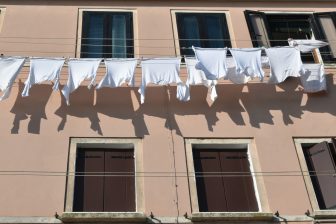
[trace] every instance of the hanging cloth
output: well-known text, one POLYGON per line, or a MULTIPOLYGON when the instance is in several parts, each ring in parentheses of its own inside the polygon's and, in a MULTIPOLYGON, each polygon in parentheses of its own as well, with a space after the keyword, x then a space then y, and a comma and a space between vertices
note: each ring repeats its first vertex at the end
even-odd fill
POLYGON ((186 65, 188 74, 188 77, 186 82, 186 86, 187 90, 186 89, 186 94, 184 97, 184 101, 189 101, 190 99, 190 85, 193 85, 202 84, 210 89, 210 97, 213 102, 217 97, 216 87, 217 81, 215 80, 208 80, 206 76, 203 71, 196 69, 196 64, 197 66, 198 60, 195 58, 190 58, 186 57, 185 60, 186 65))
POLYGON ((312 40, 300 39, 296 40, 292 39, 288 39, 289 46, 294 47, 295 47, 301 51, 301 52, 305 53, 310 52, 315 49, 323 47, 329 45, 327 42, 325 42, 317 40, 312 40))
POLYGON ((106 73, 104 77, 100 82, 96 88, 97 89, 99 89, 103 87, 109 87, 111 88, 118 87, 126 83, 130 86, 134 86, 134 74, 137 64, 137 59, 105 59, 106 73))
POLYGON ((195 53, 195 56, 198 61, 196 68, 203 71, 208 80, 217 80, 221 78, 225 78, 227 74, 226 60, 227 48, 206 48, 192 47, 195 53))
POLYGON ((9 97, 11 90, 12 87, 15 80, 19 74, 25 62, 25 58, 7 57, 0 57, 0 89, 3 93, 4 94, 0 97, 0 101, 1 101, 9 97))
POLYGON ((231 48, 230 51, 235 62, 236 72, 237 76, 242 75, 248 76, 252 78, 258 77, 262 81, 264 77, 264 73, 262 69, 261 54, 262 49, 258 48, 231 48))
POLYGON ((242 73, 238 74, 236 71, 236 64, 235 60, 231 57, 227 57, 226 59, 227 71, 227 75, 226 79, 230 80, 232 83, 237 84, 245 84, 252 79, 251 78, 250 76, 247 76, 242 73))
POLYGON ((53 81, 54 83, 53 90, 58 90, 60 73, 64 63, 65 59, 61 58, 50 59, 44 58, 31 58, 30 61, 30 72, 28 76, 28 78, 25 82, 25 86, 21 96, 25 97, 29 96, 29 91, 31 87, 35 84, 37 84, 41 83, 45 81, 53 81))
POLYGON ((94 84, 97 71, 99 66, 102 59, 69 59, 68 64, 68 79, 67 83, 61 91, 65 98, 68 106, 70 104, 69 99, 70 93, 77 89, 81 83, 82 81, 87 80, 92 80, 91 81, 88 87, 89 88, 94 84))
POLYGON ((274 47, 265 49, 267 55, 269 59, 270 65, 270 76, 269 83, 273 83, 275 84, 283 82, 286 78, 290 76, 297 77, 304 71, 302 62, 300 52, 299 50, 293 47, 274 47))
POLYGON ((300 79, 305 92, 310 93, 312 93, 322 91, 326 91, 327 89, 325 76, 324 71, 324 65, 322 64, 304 64, 303 66, 305 71, 301 74, 300 79))
POLYGON ((145 89, 148 84, 151 83, 159 85, 167 85, 173 83, 177 83, 177 98, 181 100, 184 96, 178 94, 183 94, 187 88, 183 84, 179 76, 180 66, 180 62, 181 62, 180 58, 155 58, 153 59, 145 59, 141 62, 142 70, 142 82, 140 87, 138 91, 141 97, 140 98, 141 104, 143 104, 145 99, 145 89))

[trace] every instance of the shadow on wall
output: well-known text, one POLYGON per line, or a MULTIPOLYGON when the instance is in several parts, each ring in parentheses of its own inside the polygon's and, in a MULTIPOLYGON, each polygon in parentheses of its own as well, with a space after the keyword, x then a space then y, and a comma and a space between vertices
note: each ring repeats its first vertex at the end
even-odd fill
POLYGON ((42 118, 47 119, 45 108, 48 101, 50 97, 52 92, 52 88, 48 85, 34 85, 30 90, 30 96, 26 97, 22 97, 21 94, 24 87, 24 83, 19 80, 18 86, 19 84, 19 89, 17 97, 15 102, 10 112, 15 114, 13 125, 11 132, 13 134, 18 134, 20 127, 20 121, 30 118, 28 125, 28 133, 36 134, 40 134, 40 127, 42 118))
MULTIPOLYGON (((244 85, 224 84, 217 86, 218 99, 210 106, 207 101, 208 89, 203 86, 191 86, 191 100, 187 102, 181 102, 176 99, 176 86, 170 86, 163 87, 159 86, 146 88, 146 102, 139 106, 139 95, 136 88, 125 87, 112 89, 106 88, 96 91, 96 102, 94 106, 94 88, 88 90, 86 86, 82 86, 72 93, 70 99, 71 106, 67 106, 63 95, 61 105, 54 113, 62 118, 57 131, 64 131, 68 116, 90 119, 91 129, 101 135, 103 134, 98 114, 102 114, 112 118, 132 121, 136 138, 150 134, 146 122, 145 116, 151 116, 165 119, 165 127, 179 135, 183 136, 174 115, 185 116, 192 115, 203 116, 211 133, 219 120, 217 113, 225 112, 230 120, 240 127, 248 124, 259 129, 261 124, 274 124, 272 113, 282 112, 283 124, 290 125, 294 123, 293 118, 301 118, 305 111, 317 113, 328 113, 336 116, 336 109, 334 105, 336 97, 336 88, 331 75, 327 76, 328 92, 322 93, 308 94, 306 103, 302 106, 304 92, 297 78, 290 78, 278 86, 280 90, 274 85, 263 83, 251 83, 246 85, 247 91, 243 91, 244 85), (244 120, 243 113, 247 113, 249 121, 244 120)), ((45 108, 52 91, 51 85, 36 85, 32 87, 29 97, 23 99, 20 95, 24 85, 20 81, 18 97, 11 111, 15 116, 11 133, 18 134, 20 127, 20 121, 30 118, 28 129, 29 133, 40 134, 41 118, 46 118, 45 108)))

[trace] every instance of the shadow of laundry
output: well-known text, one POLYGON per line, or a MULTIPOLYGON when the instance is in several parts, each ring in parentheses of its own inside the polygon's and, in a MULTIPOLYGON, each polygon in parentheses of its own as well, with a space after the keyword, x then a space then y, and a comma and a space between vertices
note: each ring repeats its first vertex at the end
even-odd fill
POLYGON ((89 89, 85 86, 81 86, 76 90, 70 94, 70 105, 68 106, 65 99, 60 92, 62 98, 61 101, 61 106, 54 113, 59 116, 62 120, 58 126, 58 131, 64 130, 67 120, 67 115, 72 116, 80 118, 88 118, 91 123, 90 128, 94 131, 101 135, 103 134, 100 125, 100 121, 96 110, 94 106, 94 88, 89 89))
POLYGON ((15 114, 13 125, 11 132, 13 134, 18 134, 20 127, 20 121, 30 118, 28 125, 28 133, 36 134, 40 134, 41 119, 47 119, 45 109, 46 105, 52 93, 52 89, 51 85, 46 84, 34 85, 30 90, 30 95, 27 97, 22 97, 21 94, 24 87, 24 83, 19 80, 18 86, 19 84, 19 89, 17 97, 13 106, 10 112, 15 114))

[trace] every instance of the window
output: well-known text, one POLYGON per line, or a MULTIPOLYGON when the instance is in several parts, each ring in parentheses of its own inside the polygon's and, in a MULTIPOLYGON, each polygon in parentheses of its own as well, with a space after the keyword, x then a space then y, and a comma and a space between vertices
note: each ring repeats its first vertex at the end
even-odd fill
POLYGON ((225 13, 212 13, 180 12, 176 12, 176 19, 180 50, 180 55, 190 56, 194 56, 193 50, 190 48, 193 46, 197 47, 212 48, 216 48, 231 47, 230 37, 225 13))
POLYGON ((0 8, 0 32, 1 32, 3 25, 5 15, 6 9, 7 8, 0 8))
POLYGON ((133 25, 133 16, 132 12, 98 11, 83 11, 82 16, 81 46, 81 58, 121 58, 134 57, 133 25))
POLYGON ((335 179, 336 171, 336 138, 330 139, 295 139, 296 146, 303 174, 310 174, 304 176, 310 198, 313 206, 314 212, 332 210, 336 210, 336 178, 335 179))
MULTIPOLYGON (((254 47, 259 47, 263 46, 267 47, 278 46, 288 46, 288 38, 297 39, 317 39, 329 42, 329 46, 324 47, 320 49, 321 56, 326 63, 331 63, 336 62, 336 43, 332 41, 336 38, 336 14, 332 12, 328 13, 300 14, 293 13, 289 14, 283 13, 266 13, 246 10, 245 14, 252 41, 254 47)), ((313 62, 315 57, 310 53, 302 53, 302 58, 304 62, 313 62)))
POLYGON ((143 181, 142 177, 138 177, 138 173, 142 173, 142 156, 141 139, 99 138, 71 138, 69 157, 67 187, 65 212, 68 213, 92 213, 121 212, 138 213, 144 211, 143 190, 143 181))
MULTIPOLYGON (((187 164, 189 175, 189 184, 191 197, 192 209, 193 214, 197 216, 202 213, 206 214, 210 213, 228 213, 236 215, 252 213, 258 218, 258 213, 264 213, 268 210, 267 199, 263 196, 265 192, 262 180, 261 178, 257 178, 252 174, 259 171, 259 167, 257 161, 257 156, 251 139, 187 139, 186 144, 187 164)), ((269 218, 273 215, 268 216, 264 216, 269 218)))

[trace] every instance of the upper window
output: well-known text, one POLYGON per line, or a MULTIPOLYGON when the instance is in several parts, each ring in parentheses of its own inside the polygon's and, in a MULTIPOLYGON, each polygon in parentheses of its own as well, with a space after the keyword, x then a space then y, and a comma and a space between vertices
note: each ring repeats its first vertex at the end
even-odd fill
POLYGON ((119 12, 87 11, 83 11, 81 45, 81 58, 121 58, 134 57, 133 25, 133 19, 132 12, 119 12))
POLYGON ((225 13, 195 13, 177 12, 176 15, 177 28, 179 40, 180 50, 180 54, 186 56, 193 56, 194 54, 191 48, 193 46, 197 47, 212 48, 216 48, 231 47, 230 37, 225 13))
MULTIPOLYGON (((332 41, 336 38, 336 20, 335 13, 325 13, 305 14, 267 13, 251 11, 245 11, 247 21, 251 36, 252 42, 254 47, 259 47, 288 46, 288 38, 297 39, 317 39, 329 42, 329 46, 320 48, 321 56, 326 63, 336 62, 336 42, 332 41)), ((308 53, 302 53, 302 59, 306 62, 313 62, 314 58, 312 54, 308 53)))
POLYGON ((260 178, 256 179, 253 172, 261 172, 256 160, 257 155, 254 149, 251 139, 206 139, 202 140, 198 139, 186 139, 186 148, 188 171, 191 175, 189 177, 190 194, 192 206, 193 214, 206 214, 209 212, 223 213, 227 212, 239 214, 249 212, 266 213, 268 210, 266 198, 261 197, 265 192, 263 184, 260 178))
POLYGON ((69 174, 67 184, 66 212, 143 212, 143 199, 142 178, 137 177, 137 173, 142 173, 142 159, 140 143, 140 139, 134 139, 76 138, 72 138, 71 143, 68 170, 69 174))
POLYGON ((336 180, 335 176, 336 172, 336 139, 297 139, 295 140, 302 169, 304 173, 310 175, 305 175, 306 182, 308 191, 310 195, 314 211, 315 210, 336 210, 336 180))

